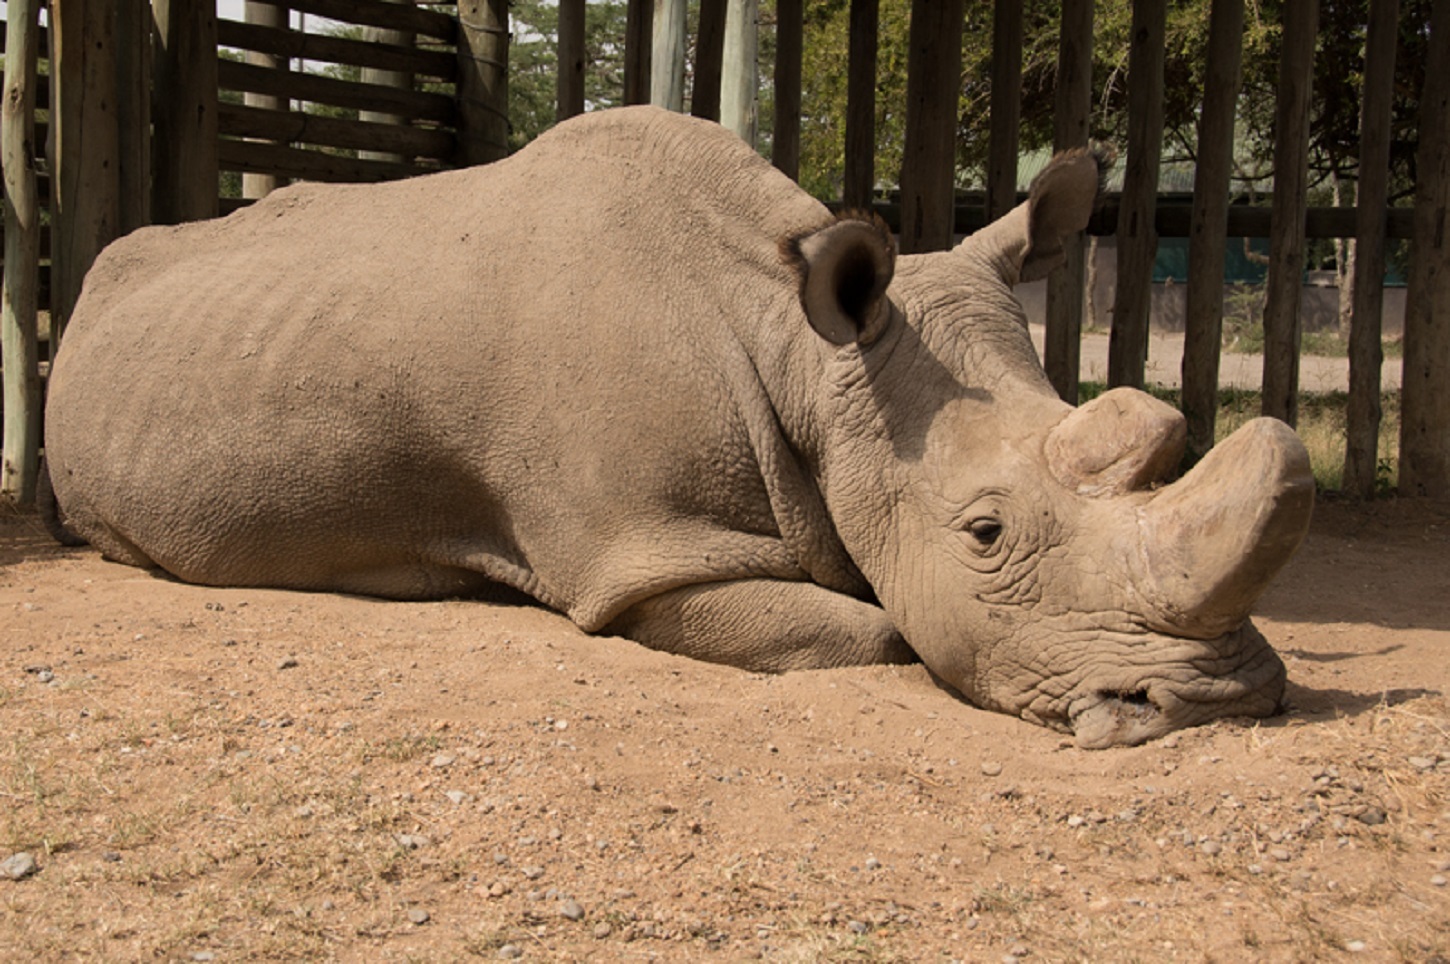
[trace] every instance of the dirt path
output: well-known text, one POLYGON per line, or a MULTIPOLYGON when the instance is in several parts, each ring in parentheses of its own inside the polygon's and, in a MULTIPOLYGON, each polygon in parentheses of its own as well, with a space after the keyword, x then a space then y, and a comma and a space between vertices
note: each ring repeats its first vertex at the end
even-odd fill
POLYGON ((1327 960, 1358 950, 1364 960, 1450 959, 1450 601, 1450 508, 1408 503, 1321 506, 1308 545, 1260 606, 1259 623, 1290 665, 1289 713, 1267 721, 1225 721, 1140 748, 1086 753, 1056 733, 971 708, 936 687, 920 666, 758 676, 649 652, 622 640, 587 638, 549 612, 460 601, 411 605, 348 597, 185 586, 49 544, 32 517, 0 519, 0 860, 23 849, 36 857, 38 873, 0 886, 0 960, 492 960, 515 955, 534 960, 1327 960))
MULTIPOLYGON (((1154 331, 1150 334, 1149 353, 1145 366, 1145 378, 1148 384, 1174 388, 1180 386, 1184 336, 1180 333, 1154 331)), ((1348 359, 1307 355, 1300 359, 1300 389, 1305 392, 1320 393, 1348 390, 1348 359)), ((1224 387, 1257 390, 1262 382, 1263 356, 1224 352, 1220 360, 1220 384, 1224 387)), ((1083 381, 1106 382, 1109 345, 1109 335, 1092 332, 1082 336, 1080 376, 1083 381)), ((1385 391, 1398 390, 1402 374, 1402 360, 1388 357, 1382 364, 1381 383, 1385 391)), ((1031 332, 1040 357, 1043 351, 1045 329, 1033 325, 1031 332)))

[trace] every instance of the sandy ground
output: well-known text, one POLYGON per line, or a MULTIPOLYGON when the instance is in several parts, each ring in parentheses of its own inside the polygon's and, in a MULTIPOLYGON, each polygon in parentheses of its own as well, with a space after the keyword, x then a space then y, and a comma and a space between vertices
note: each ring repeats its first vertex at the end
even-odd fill
POLYGON ((1307 545, 1259 606, 1258 622, 1290 666, 1289 711, 1273 720, 1227 720, 1142 747, 1090 753, 1054 732, 975 709, 938 688, 918 666, 760 676, 658 654, 617 639, 587 637, 550 612, 462 600, 413 605, 339 596, 192 587, 49 544, 33 516, 0 518, 0 859, 29 852, 39 869, 19 881, 0 879, 0 960, 695 960, 850 961, 1450 959, 1450 506, 1321 504, 1307 545))
MULTIPOLYGON (((1145 364, 1145 383, 1174 389, 1181 384, 1181 369, 1184 341, 1184 334, 1153 330, 1149 338, 1149 354, 1145 364)), ((1348 358, 1303 355, 1300 364, 1300 391, 1313 393, 1348 392, 1348 358)), ((1262 384, 1263 356, 1225 352, 1220 357, 1220 384, 1227 388, 1257 390, 1262 384)), ((1081 339, 1080 377, 1083 381, 1107 383, 1109 337, 1106 333, 1088 332, 1081 339)), ((1402 374, 1402 359, 1386 358, 1382 365, 1381 384, 1384 391, 1399 390, 1402 374)), ((1034 324, 1031 333, 1040 358, 1043 352, 1045 329, 1034 324)))

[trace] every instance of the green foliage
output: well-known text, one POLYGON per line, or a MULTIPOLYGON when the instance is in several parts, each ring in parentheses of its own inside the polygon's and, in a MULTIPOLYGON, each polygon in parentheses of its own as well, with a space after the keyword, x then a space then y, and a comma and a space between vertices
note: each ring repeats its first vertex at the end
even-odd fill
MULTIPOLYGON (((557 99, 558 5, 537 0, 516 0, 509 6, 514 40, 511 46, 509 81, 510 149, 515 151, 555 124, 557 99)), ((585 41, 585 109, 602 109, 623 103, 624 43, 627 5, 623 2, 597 2, 586 4, 585 41)))

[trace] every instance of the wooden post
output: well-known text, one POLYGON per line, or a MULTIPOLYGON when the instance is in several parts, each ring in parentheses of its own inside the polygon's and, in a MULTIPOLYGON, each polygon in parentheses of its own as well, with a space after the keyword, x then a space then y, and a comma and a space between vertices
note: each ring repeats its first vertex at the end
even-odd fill
POLYGON ((1117 281, 1109 348, 1108 379, 1110 387, 1127 386, 1142 388, 1149 341, 1153 265, 1156 258, 1158 238, 1154 223, 1162 142, 1163 118, 1163 83, 1166 6, 1161 0, 1134 0, 1128 72, 1128 145, 1125 174, 1117 228, 1117 281))
MULTIPOLYGON (((360 69, 360 81, 403 90, 412 90, 414 86, 414 75, 410 72, 364 67, 360 69)), ((372 27, 366 27, 364 31, 364 38, 372 42, 413 48, 416 43, 416 34, 410 31, 372 27)), ((359 120, 371 122, 403 126, 407 125, 407 119, 398 115, 372 110, 359 110, 359 120)), ((359 150, 358 159, 401 162, 411 162, 412 158, 386 151, 359 150)), ((563 72, 561 59, 561 77, 563 72)))
POLYGON ((1200 460, 1214 444, 1218 400, 1229 192, 1232 167, 1234 117, 1241 84, 1241 58, 1244 15, 1243 0, 1212 0, 1202 110, 1199 120, 1186 297, 1185 342, 1182 363, 1182 407, 1187 420, 1186 461, 1191 465, 1200 460))
MULTIPOLYGON (((1093 0, 1063 0, 1054 117, 1054 149, 1060 151, 1087 145, 1092 89, 1093 0)), ((1063 240, 1066 264, 1048 276, 1044 365, 1051 383, 1065 401, 1076 404, 1079 392, 1080 347, 1085 271, 1083 237, 1079 236, 1063 240)))
MULTIPOLYGON (((51 122, 55 153, 52 164, 52 229, 51 352, 53 357, 79 294, 83 279, 100 250, 120 233, 119 132, 117 114, 117 67, 116 50, 118 6, 73 0, 53 0, 50 7, 51 65, 51 122)), ((216 186, 213 180, 210 191, 215 204, 216 186)))
POLYGON ((1309 123, 1315 43, 1318 17, 1318 0, 1285 0, 1282 49, 1279 71, 1275 127, 1274 184, 1266 305, 1264 314, 1265 344, 1262 389, 1262 413, 1294 425, 1297 419, 1297 404, 1301 323, 1299 316, 1304 271, 1309 123))
POLYGON ((151 188, 152 166, 151 142, 152 16, 149 0, 118 0, 117 47, 117 109, 119 168, 119 236, 151 222, 152 204, 151 188))
POLYGON ((584 80, 586 0, 558 0, 558 67, 556 120, 561 121, 584 112, 585 101, 584 80))
POLYGON ((153 0, 157 39, 157 57, 155 62, 153 215, 156 223, 171 224, 213 217, 218 213, 217 51, 216 4, 211 0, 153 0))
POLYGON ((844 204, 849 208, 868 209, 875 195, 875 122, 878 38, 879 28, 879 0, 851 0, 849 15, 848 66, 843 196, 844 204))
MULTIPOLYGON (((244 6, 244 18, 246 23, 279 28, 288 27, 288 12, 287 8, 252 0, 247 0, 244 6)), ((244 172, 242 176, 242 197, 253 199, 260 198, 286 183, 286 179, 272 174, 244 172)), ((275 95, 244 92, 244 102, 246 106, 282 111, 290 109, 290 103, 287 98, 275 95)), ((287 58, 254 51, 246 51, 245 56, 247 64, 276 70, 288 69, 287 58)))
POLYGON ((1378 440, 1381 420, 1382 312, 1391 133, 1390 125, 1394 82, 1399 0, 1370 0, 1362 92, 1358 173, 1356 252, 1351 279, 1350 375, 1346 419, 1346 449, 1341 490, 1360 498, 1374 497, 1378 475, 1378 440))
POLYGON ((650 96, 650 103, 678 112, 683 110, 684 59, 686 40, 686 0, 654 0, 650 96))
POLYGON ((650 103, 651 57, 653 0, 628 0, 626 20, 624 82, 624 103, 628 105, 639 105, 650 103))
POLYGON ((984 221, 990 222, 1004 215, 1017 205, 1017 184, 1021 106, 1021 81, 1023 34, 1022 5, 1020 0, 996 0, 994 7, 988 158, 984 221))
POLYGON ((4 396, 3 446, 0 450, 0 494, 21 505, 33 504, 37 483, 41 401, 37 326, 39 283, 40 208, 36 173, 38 161, 34 143, 40 0, 8 0, 3 107, 0 111, 0 157, 4 180, 4 245, 3 292, 0 296, 0 359, 3 363, 4 396))
POLYGON ((510 38, 506 0, 458 0, 459 30, 457 51, 459 70, 457 94, 459 105, 459 163, 465 166, 487 163, 508 156, 508 54, 510 38))
POLYGON ((902 205, 900 243, 903 254, 948 249, 953 242, 956 126, 961 83, 961 39, 964 22, 964 0, 913 0, 910 30, 906 130, 901 176, 902 205))
POLYGON ((721 88, 727 0, 699 0, 699 19, 691 96, 691 115, 718 121, 720 116, 721 88))
POLYGON ((1418 177, 1405 327, 1399 477, 1399 494, 1450 500, 1450 393, 1445 386, 1446 373, 1450 371, 1450 240, 1445 229, 1450 208, 1450 0, 1434 0, 1431 15, 1429 49, 1420 106, 1420 144, 1417 156, 1418 177))
POLYGON ((799 173, 802 83, 803 33, 803 0, 777 0, 776 9, 777 23, 775 72, 774 77, 775 99, 772 147, 772 160, 775 166, 795 180, 799 173))
POLYGON ((754 147, 756 139, 757 117, 756 93, 758 88, 758 0, 729 0, 725 25, 721 91, 720 116, 722 124, 754 147))

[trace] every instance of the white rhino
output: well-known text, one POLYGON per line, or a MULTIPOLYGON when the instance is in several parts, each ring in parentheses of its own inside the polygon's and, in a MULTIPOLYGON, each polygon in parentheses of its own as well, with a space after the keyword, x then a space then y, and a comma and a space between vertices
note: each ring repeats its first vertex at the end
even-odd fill
POLYGON ((1083 747, 1135 742, 1223 715, 1270 715, 1281 703, 1284 666, 1247 619, 1249 607, 1304 536, 1314 492, 1303 446, 1284 424, 1263 418, 1243 427, 1177 483, 1163 484, 1180 459, 1184 426, 1178 412, 1138 391, 1115 390, 1074 411, 1052 392, 1011 289, 1061 260, 1060 238, 1084 226, 1098 186, 1097 162, 1084 153, 1061 156, 1036 180, 1027 202, 948 252, 896 257, 889 233, 872 220, 839 219, 721 127, 648 107, 579 117, 501 163, 381 185, 295 185, 221 221, 142 229, 108 247, 89 274, 50 381, 46 446, 55 495, 70 527, 114 559, 208 585, 286 587, 422 600, 510 587, 566 614, 586 632, 621 634, 654 648, 763 671, 918 659, 972 703, 1071 731, 1083 747))

